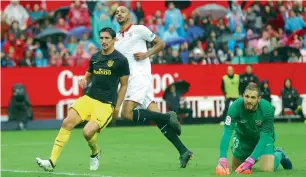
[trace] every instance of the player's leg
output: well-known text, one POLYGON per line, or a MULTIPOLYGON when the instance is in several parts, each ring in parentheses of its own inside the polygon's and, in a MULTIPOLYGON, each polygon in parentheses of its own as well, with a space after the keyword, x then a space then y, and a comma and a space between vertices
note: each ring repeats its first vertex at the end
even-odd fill
MULTIPOLYGON (((185 147, 185 146, 181 141, 176 133, 173 129, 173 128, 168 125, 167 121, 155 121, 155 122, 157 126, 161 131, 166 138, 174 145, 179 152, 180 154, 180 164, 181 168, 185 168, 187 166, 188 162, 192 157, 193 153, 185 147)), ((160 112, 160 111, 156 103, 154 102, 153 102, 148 106, 148 110, 152 111, 153 112, 160 112)))
POLYGON ((67 143, 69 139, 71 134, 71 130, 77 125, 86 119, 92 107, 92 105, 88 96, 81 96, 70 108, 67 116, 63 121, 62 126, 55 140, 55 142, 52 150, 51 155, 49 160, 42 160, 39 158, 36 159, 38 164, 45 170, 48 171, 52 171, 57 162, 57 160, 59 157, 63 149, 65 144, 67 143))
POLYGON ((125 100, 123 104, 123 108, 121 114, 121 115, 124 119, 131 120, 135 122, 142 122, 146 120, 161 121, 161 120, 168 121, 170 125, 171 126, 179 132, 180 130, 180 126, 175 112, 170 112, 165 114, 158 112, 153 112, 146 109, 147 107, 144 104, 144 102, 149 91, 150 92, 151 92, 153 85, 152 87, 151 78, 148 76, 139 76, 129 79, 129 83, 127 91, 125 100), (144 109, 135 109, 137 105, 141 105, 144 109))
POLYGON ((233 140, 233 144, 231 149, 232 151, 233 156, 232 159, 232 170, 234 171, 250 156, 254 148, 255 147, 247 143, 243 142, 238 138, 240 137, 234 136, 233 140))
POLYGON ((90 121, 89 121, 83 129, 83 134, 91 150, 90 163, 90 170, 97 170, 100 164, 99 162, 100 156, 101 151, 99 145, 98 147, 97 139, 99 132, 100 132, 111 122, 112 118, 113 110, 114 110, 112 105, 108 104, 102 103, 96 100, 94 100, 95 103, 92 112, 90 121))
POLYGON ((71 130, 77 125, 81 122, 81 119, 77 112, 73 108, 69 110, 67 118, 65 118, 62 124, 62 126, 55 140, 54 145, 52 150, 51 155, 49 160, 43 160, 39 158, 36 158, 36 160, 39 166, 43 168, 46 171, 53 171, 53 170, 65 144, 67 143, 69 139, 71 134, 71 130))
POLYGON ((277 170, 280 164, 282 164, 283 168, 286 169, 292 169, 292 164, 282 148, 276 148, 274 151, 274 147, 273 143, 269 144, 268 145, 263 152, 260 158, 260 170, 264 172, 272 172, 277 170))

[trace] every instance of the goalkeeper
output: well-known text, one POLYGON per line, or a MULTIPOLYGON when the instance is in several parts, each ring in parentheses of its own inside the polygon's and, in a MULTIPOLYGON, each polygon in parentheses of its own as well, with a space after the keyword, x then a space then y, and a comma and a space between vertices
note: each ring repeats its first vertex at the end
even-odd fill
POLYGON ((232 133, 235 130, 234 140, 232 148, 233 157, 232 160, 232 170, 239 174, 248 174, 252 173, 252 167, 258 159, 260 163, 260 170, 264 172, 272 172, 276 170, 280 163, 284 169, 292 169, 292 163, 284 152, 282 148, 278 148, 274 149, 275 134, 274 131, 274 108, 268 101, 261 99, 259 95, 260 91, 257 85, 251 84, 246 87, 242 98, 237 99, 230 107, 228 111, 222 136, 220 146, 220 157, 216 171, 216 175, 229 175, 230 173, 227 158, 227 153, 232 133))

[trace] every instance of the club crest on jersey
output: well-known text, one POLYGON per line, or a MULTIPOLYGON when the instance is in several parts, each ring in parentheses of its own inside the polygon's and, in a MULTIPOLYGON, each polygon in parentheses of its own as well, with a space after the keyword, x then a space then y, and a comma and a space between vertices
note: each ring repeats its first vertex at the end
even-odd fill
POLYGON ((108 67, 112 67, 114 63, 114 61, 112 60, 108 60, 107 65, 108 67))
POLYGON ((229 126, 231 123, 231 117, 229 116, 227 116, 224 124, 229 126))
POLYGON ((262 125, 262 121, 260 120, 255 120, 256 127, 257 126, 261 126, 262 125))

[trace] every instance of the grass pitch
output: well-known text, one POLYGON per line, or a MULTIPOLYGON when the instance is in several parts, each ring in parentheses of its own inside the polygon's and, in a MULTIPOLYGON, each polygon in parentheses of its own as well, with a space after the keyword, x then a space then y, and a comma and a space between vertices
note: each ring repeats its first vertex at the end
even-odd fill
MULTIPOLYGON (((222 130, 222 126, 218 125, 199 125, 195 126, 183 126, 181 139, 194 153, 194 157, 186 169, 179 169, 179 156, 176 150, 162 135, 157 127, 108 128, 102 132, 99 138, 99 143, 102 149, 101 164, 99 170, 95 171, 89 171, 89 155, 90 151, 80 129, 75 129, 72 133, 71 139, 65 147, 53 173, 48 173, 39 168, 35 162, 35 158, 38 157, 45 159, 49 158, 53 143, 58 131, 52 130, 13 132, 14 131, 1 132, 2 139, 1 150, 1 174, 2 177, 62 177, 70 176, 111 177, 215 177, 215 168, 217 164, 219 151, 219 142, 222 130)), ((306 177, 306 171, 305 167, 306 157, 306 125, 301 123, 297 124, 276 124, 276 131, 277 137, 276 146, 280 146, 284 148, 289 156, 293 163, 294 170, 288 171, 283 170, 281 166, 277 172, 273 173, 262 173, 258 171, 259 165, 254 166, 252 177, 306 177)), ((232 171, 230 176, 237 176, 232 171)), ((229 151, 229 160, 232 157, 229 151)))

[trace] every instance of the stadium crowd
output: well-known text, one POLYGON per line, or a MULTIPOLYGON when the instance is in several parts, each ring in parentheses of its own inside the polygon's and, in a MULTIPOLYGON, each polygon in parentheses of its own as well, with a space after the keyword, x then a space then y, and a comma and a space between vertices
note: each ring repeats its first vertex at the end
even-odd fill
MULTIPOLYGON (((193 11, 189 17, 181 13, 180 9, 176 8, 174 3, 168 3, 168 9, 164 12, 156 10, 155 14, 145 15, 140 2, 136 2, 136 6, 133 10, 128 1, 123 4, 131 8, 133 24, 143 24, 167 42, 167 49, 150 58, 153 64, 198 64, 202 65, 228 63, 234 64, 284 62, 306 62, 306 34, 305 30, 306 10, 301 1, 288 2, 278 1, 270 1, 265 5, 261 5, 256 2, 250 6, 244 9, 244 2, 240 5, 234 1, 229 3, 229 9, 220 19, 213 16, 203 16, 199 10, 193 11)), ((115 10, 121 3, 109 1, 95 3, 93 10, 89 10, 88 3, 76 0, 72 2, 66 13, 58 11, 47 12, 43 6, 36 4, 32 8, 28 5, 24 7, 18 1, 14 0, 1 12, 1 67, 20 67, 32 66, 37 67, 60 66, 84 66, 90 58, 100 48, 98 30, 104 27, 111 27, 118 32, 120 28, 114 16, 115 10)))

